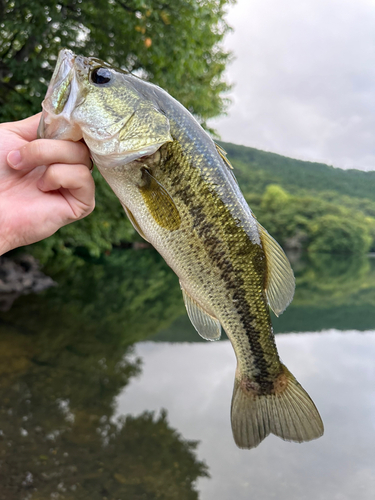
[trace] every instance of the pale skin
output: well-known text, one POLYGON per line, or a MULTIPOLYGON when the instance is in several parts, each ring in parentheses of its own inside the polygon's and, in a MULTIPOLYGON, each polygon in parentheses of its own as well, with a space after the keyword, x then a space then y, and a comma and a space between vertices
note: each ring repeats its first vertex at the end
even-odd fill
POLYGON ((90 170, 92 165, 87 147, 81 142, 64 141, 45 139, 37 139, 37 130, 41 114, 40 113, 21 121, 0 124, 0 255, 12 249, 39 241, 52 235, 61 227, 89 215, 95 207, 95 186, 90 170))

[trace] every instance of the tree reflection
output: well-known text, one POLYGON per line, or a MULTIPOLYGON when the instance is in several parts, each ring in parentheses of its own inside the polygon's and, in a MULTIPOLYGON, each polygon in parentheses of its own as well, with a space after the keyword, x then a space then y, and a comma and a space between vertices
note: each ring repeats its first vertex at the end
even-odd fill
POLYGON ((16 301, 12 309, 0 314, 0 400, 1 404, 0 419, 0 499, 108 499, 195 499, 198 495, 193 485, 198 477, 207 476, 207 467, 195 457, 197 443, 185 440, 168 424, 166 412, 157 415, 147 413, 134 417, 128 416, 117 422, 113 421, 115 398, 141 369, 141 361, 134 356, 131 343, 146 337, 181 313, 180 291, 177 280, 157 254, 149 250, 140 252, 130 251, 116 253, 92 264, 81 266, 79 260, 68 270, 54 275, 61 285, 40 295, 23 297, 16 301))
MULTIPOLYGON (((346 255, 314 254, 310 253, 301 256, 291 255, 291 260, 296 279, 296 288, 294 297, 292 302, 281 316, 277 318, 273 316, 274 333, 302 332, 317 331, 334 328, 340 330, 370 330, 375 328, 375 259, 366 256, 346 255)), ((204 341, 196 333, 184 311, 170 326, 162 329, 154 339, 162 341, 176 341, 176 331, 179 341, 204 341)), ((223 334, 222 339, 227 339, 223 334)))
POLYGON ((296 292, 292 303, 279 319, 274 321, 275 332, 291 332, 316 331, 333 328, 341 330, 367 330, 375 328, 375 261, 367 256, 349 255, 308 254, 293 265, 296 278, 296 292))

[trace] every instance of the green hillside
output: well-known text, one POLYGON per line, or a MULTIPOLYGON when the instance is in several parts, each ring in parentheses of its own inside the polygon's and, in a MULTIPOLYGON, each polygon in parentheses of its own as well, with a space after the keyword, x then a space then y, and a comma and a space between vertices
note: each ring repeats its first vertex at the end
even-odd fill
POLYGON ((337 254, 363 254, 369 251, 375 251, 375 172, 365 172, 357 170, 343 170, 319 163, 300 161, 247 147, 221 142, 221 146, 226 150, 244 196, 259 221, 278 242, 285 248, 337 254))
POLYGON ((344 170, 324 164, 293 159, 276 154, 262 151, 252 148, 223 142, 219 144, 226 150, 229 159, 234 167, 236 176, 243 190, 262 192, 268 184, 278 184, 292 193, 302 189, 312 192, 336 191, 340 194, 358 198, 367 198, 375 202, 375 172, 366 172, 354 169, 344 170))

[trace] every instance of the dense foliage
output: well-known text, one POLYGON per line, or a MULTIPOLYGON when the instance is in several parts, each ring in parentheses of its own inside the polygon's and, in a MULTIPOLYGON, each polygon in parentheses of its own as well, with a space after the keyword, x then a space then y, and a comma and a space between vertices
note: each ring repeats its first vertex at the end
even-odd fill
POLYGON ((310 252, 320 252, 340 254, 368 252, 374 241, 370 234, 375 226, 375 219, 367 216, 359 210, 355 211, 344 206, 327 201, 323 198, 309 195, 301 196, 290 195, 280 186, 270 184, 261 197, 248 195, 249 201, 259 220, 283 247, 293 249, 306 249, 310 252))
MULTIPOLYGON (((24 0, 0 0, 0 122, 19 119, 38 112, 54 67, 58 51, 63 47, 71 48, 75 52, 88 56, 95 56, 121 67, 161 86, 186 106, 203 125, 210 118, 223 112, 226 106, 225 91, 229 88, 223 77, 223 72, 230 55, 221 47, 221 41, 229 28, 224 19, 225 7, 233 0, 175 0, 171 2, 156 0, 99 0, 95 1, 69 0, 42 0, 35 2, 24 0)), ((93 255, 98 255, 123 241, 131 241, 137 238, 118 201, 100 176, 96 175, 96 210, 90 217, 71 226, 66 227, 48 240, 36 246, 38 256, 44 260, 57 252, 68 254, 77 247, 84 247, 93 255)))
POLYGON ((223 18, 225 5, 231 0, 175 0, 171 3, 158 0, 101 0, 92 1, 72 0, 41 0, 35 3, 24 0, 0 0, 0 121, 19 119, 40 110, 40 103, 44 95, 60 48, 66 47, 87 56, 95 56, 130 71, 136 71, 143 77, 161 86, 173 95, 203 121, 222 112, 224 103, 221 93, 228 88, 222 76, 229 55, 219 45, 228 28, 223 18))

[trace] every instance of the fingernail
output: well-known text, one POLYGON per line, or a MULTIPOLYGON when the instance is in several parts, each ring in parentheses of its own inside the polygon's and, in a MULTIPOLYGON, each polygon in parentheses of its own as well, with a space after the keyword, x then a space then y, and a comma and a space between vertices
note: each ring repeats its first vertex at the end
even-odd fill
POLYGON ((17 150, 13 150, 15 151, 12 151, 8 154, 7 159, 8 163, 15 167, 19 164, 21 163, 21 153, 17 150))

